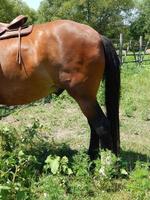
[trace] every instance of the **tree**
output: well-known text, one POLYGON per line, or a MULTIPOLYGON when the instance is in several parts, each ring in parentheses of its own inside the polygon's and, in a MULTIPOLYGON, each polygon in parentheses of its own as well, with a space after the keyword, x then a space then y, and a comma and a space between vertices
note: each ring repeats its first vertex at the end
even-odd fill
POLYGON ((117 34, 124 28, 123 19, 124 18, 122 14, 123 10, 125 12, 133 8, 133 4, 132 0, 106 0, 108 1, 102 0, 50 0, 43 0, 41 3, 38 13, 39 18, 39 22, 50 21, 50 20, 59 19, 69 19, 74 20, 78 22, 84 23, 89 25, 96 29, 97 31, 103 33, 101 34, 106 34, 111 37, 116 37, 116 33, 117 34))
POLYGON ((24 15, 28 16, 28 23, 30 24, 35 23, 35 22, 37 19, 37 14, 35 10, 30 8, 29 7, 24 1, 20 0, 11 0, 12 4, 13 4, 13 8, 15 16, 14 17, 18 15, 24 15))
POLYGON ((29 8, 26 3, 25 3, 21 0, 0 0, 0 21, 3 22, 9 22, 15 18, 17 16, 22 14, 27 15, 29 19, 28 18, 28 23, 30 23, 30 24, 35 22, 37 18, 36 11, 33 11, 35 10, 29 8))
POLYGON ((3 22, 9 22, 13 17, 13 6, 11 1, 7 0, 3 1, 5 0, 0 0, 0 21, 3 22), (9 10, 9 15, 8 13, 9 10))
POLYGON ((146 38, 144 39, 149 39, 150 41, 150 1, 148 0, 140 0, 142 1, 137 1, 136 7, 138 11, 138 15, 137 16, 133 22, 130 27, 130 34, 134 39, 138 39, 140 35, 144 37, 146 38))

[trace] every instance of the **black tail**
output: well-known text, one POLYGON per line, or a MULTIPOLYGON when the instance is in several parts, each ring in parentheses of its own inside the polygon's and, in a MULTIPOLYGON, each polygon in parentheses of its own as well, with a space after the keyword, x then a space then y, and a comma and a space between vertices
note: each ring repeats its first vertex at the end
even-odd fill
POLYGON ((102 35, 103 47, 104 45, 105 59, 105 100, 107 115, 108 120, 110 121, 110 125, 111 129, 110 129, 113 141, 113 152, 117 155, 119 154, 120 150, 120 140, 119 121, 119 109, 120 89, 120 62, 116 52, 110 40, 103 36, 102 35))

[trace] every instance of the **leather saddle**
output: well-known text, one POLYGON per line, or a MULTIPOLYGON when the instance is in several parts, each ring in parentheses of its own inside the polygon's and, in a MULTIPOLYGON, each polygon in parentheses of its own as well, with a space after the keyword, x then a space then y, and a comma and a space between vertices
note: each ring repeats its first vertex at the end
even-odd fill
POLYGON ((20 15, 14 19, 9 23, 4 23, 0 22, 0 40, 5 39, 11 38, 13 37, 24 36, 30 34, 32 31, 32 25, 29 26, 25 25, 26 21, 27 21, 28 17, 21 15, 20 15))
POLYGON ((28 26, 25 24, 28 18, 28 17, 21 15, 20 15, 17 17, 9 23, 4 23, 0 22, 0 40, 2 40, 10 38, 18 37, 18 46, 17 59, 16 59, 19 64, 23 64, 21 52, 21 37, 24 36, 25 36, 31 33, 32 31, 32 27, 33 27, 32 25, 28 26))

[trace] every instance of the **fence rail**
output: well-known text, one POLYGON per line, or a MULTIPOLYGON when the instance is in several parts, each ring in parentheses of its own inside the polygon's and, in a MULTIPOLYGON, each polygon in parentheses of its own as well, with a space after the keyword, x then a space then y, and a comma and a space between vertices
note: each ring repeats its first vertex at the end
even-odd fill
POLYGON ((122 63, 136 63, 140 64, 144 62, 150 61, 150 41, 144 41, 142 36, 140 36, 139 41, 129 40, 130 41, 125 41, 125 39, 122 33, 121 32, 119 39, 117 40, 112 40, 112 41, 114 44, 118 54, 122 63), (132 61, 131 58, 131 57, 133 57, 132 61), (130 56, 130 60, 129 58, 130 56))

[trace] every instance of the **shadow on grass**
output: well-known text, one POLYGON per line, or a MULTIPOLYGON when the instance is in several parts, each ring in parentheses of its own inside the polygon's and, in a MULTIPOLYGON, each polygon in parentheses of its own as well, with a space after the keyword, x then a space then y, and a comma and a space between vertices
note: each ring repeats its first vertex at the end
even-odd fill
POLYGON ((46 97, 41 100, 38 100, 31 103, 25 105, 21 105, 11 106, 0 105, 0 121, 3 117, 4 118, 10 115, 15 112, 19 112, 26 108, 31 107, 32 105, 32 107, 40 105, 38 104, 43 104, 44 106, 45 102, 46 104, 48 100, 46 98, 46 97))
MULTIPOLYGON (((32 153, 30 149, 30 154, 31 154, 37 157, 38 160, 41 164, 41 171, 47 156, 51 155, 54 156, 58 156, 62 157, 65 156, 69 159, 69 163, 71 163, 73 162, 73 158, 75 155, 80 153, 80 151, 71 149, 70 146, 64 143, 60 144, 45 143, 42 142, 39 144, 35 146, 37 147, 33 148, 32 149, 32 153)), ((150 162, 150 158, 148 155, 131 151, 124 151, 122 150, 120 154, 120 157, 122 165, 131 171, 135 168, 136 162, 139 161, 144 163, 148 163, 150 162)), ((81 149, 81 152, 86 154, 87 153, 86 149, 81 149)))
POLYGON ((70 146, 64 143, 60 144, 54 144, 46 142, 41 141, 40 143, 36 144, 36 146, 31 148, 26 152, 29 154, 35 156, 40 164, 39 167, 39 168, 42 173, 42 169, 45 163, 46 158, 50 155, 53 156, 58 156, 62 157, 65 156, 69 159, 69 163, 72 163, 73 161, 73 156, 79 153, 77 152, 79 151, 71 149, 70 146))
POLYGON ((9 115, 16 111, 17 107, 18 106, 9 106, 11 107, 0 105, 0 119, 1 119, 8 116, 9 115))
POLYGON ((0 105, 0 121, 3 117, 4 118, 16 112, 19 112, 26 108, 30 107, 31 106, 37 106, 35 102, 25 105, 14 106, 10 106, 0 105))
POLYGON ((131 170, 134 169, 136 162, 139 161, 145 163, 149 163, 150 161, 150 156, 149 156, 146 154, 139 153, 131 151, 127 151, 121 150, 120 157, 123 162, 126 162, 127 167, 131 170))

